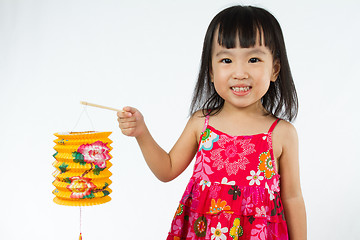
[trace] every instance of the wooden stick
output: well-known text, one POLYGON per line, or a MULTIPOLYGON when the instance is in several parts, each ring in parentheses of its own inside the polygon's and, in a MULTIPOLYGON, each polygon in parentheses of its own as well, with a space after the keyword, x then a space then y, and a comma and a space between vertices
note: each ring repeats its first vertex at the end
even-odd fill
POLYGON ((119 112, 125 112, 122 110, 113 108, 100 105, 87 102, 83 101, 79 102, 83 105, 86 105, 99 108, 106 109, 119 112))

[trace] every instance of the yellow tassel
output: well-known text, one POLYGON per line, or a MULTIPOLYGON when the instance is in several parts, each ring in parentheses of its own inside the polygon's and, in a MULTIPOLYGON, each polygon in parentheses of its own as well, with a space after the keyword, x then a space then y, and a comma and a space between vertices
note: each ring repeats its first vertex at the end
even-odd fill
POLYGON ((80 232, 79 240, 82 240, 82 234, 80 232))

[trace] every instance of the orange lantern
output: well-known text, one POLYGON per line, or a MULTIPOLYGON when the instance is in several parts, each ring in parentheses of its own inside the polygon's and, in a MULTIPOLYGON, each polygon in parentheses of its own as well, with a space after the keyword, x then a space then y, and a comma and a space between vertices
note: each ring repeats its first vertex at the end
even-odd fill
POLYGON ((109 152, 113 149, 109 146, 112 142, 108 137, 112 132, 96 132, 91 131, 87 132, 73 132, 57 133, 53 134, 58 138, 54 141, 56 144, 54 148, 57 152, 53 155, 56 160, 53 165, 56 169, 53 175, 55 178, 53 185, 57 188, 52 192, 55 195, 54 202, 61 205, 74 206, 87 206, 105 203, 111 200, 110 196, 111 190, 108 186, 113 182, 108 178, 112 175, 109 169, 112 165, 109 161, 112 157, 109 152))

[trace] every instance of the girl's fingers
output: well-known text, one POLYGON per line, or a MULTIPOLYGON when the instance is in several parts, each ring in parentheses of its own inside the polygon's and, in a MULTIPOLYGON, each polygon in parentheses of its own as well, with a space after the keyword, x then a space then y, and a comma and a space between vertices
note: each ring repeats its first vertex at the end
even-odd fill
POLYGON ((136 122, 136 120, 137 120, 135 116, 131 116, 133 117, 118 117, 118 121, 119 123, 130 122, 136 122))
POLYGON ((120 123, 119 121, 119 127, 122 129, 128 129, 133 128, 133 129, 137 126, 136 122, 122 122, 120 123))
POLYGON ((127 106, 123 108, 123 111, 128 112, 132 113, 130 114, 135 114, 135 112, 139 111, 135 108, 128 106, 127 106))
POLYGON ((130 128, 126 129, 121 129, 121 132, 126 136, 133 136, 134 135, 135 129, 133 128, 130 128))

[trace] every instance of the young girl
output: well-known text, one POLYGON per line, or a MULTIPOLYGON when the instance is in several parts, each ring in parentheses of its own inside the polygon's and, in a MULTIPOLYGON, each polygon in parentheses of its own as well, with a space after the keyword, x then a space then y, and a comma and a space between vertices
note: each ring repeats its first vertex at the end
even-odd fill
POLYGON ((177 209, 167 240, 198 239, 223 240, 228 239, 306 239, 306 225, 305 208, 300 186, 298 156, 298 143, 296 130, 287 120, 292 121, 297 115, 297 97, 287 58, 282 32, 277 20, 264 9, 248 6, 235 6, 226 9, 215 16, 208 28, 204 42, 200 71, 191 106, 191 116, 182 134, 170 152, 166 152, 154 141, 147 128, 142 115, 136 108, 126 107, 118 115, 119 125, 124 135, 135 137, 152 172, 163 182, 170 181, 182 173, 196 154, 196 160, 193 174, 177 209))

